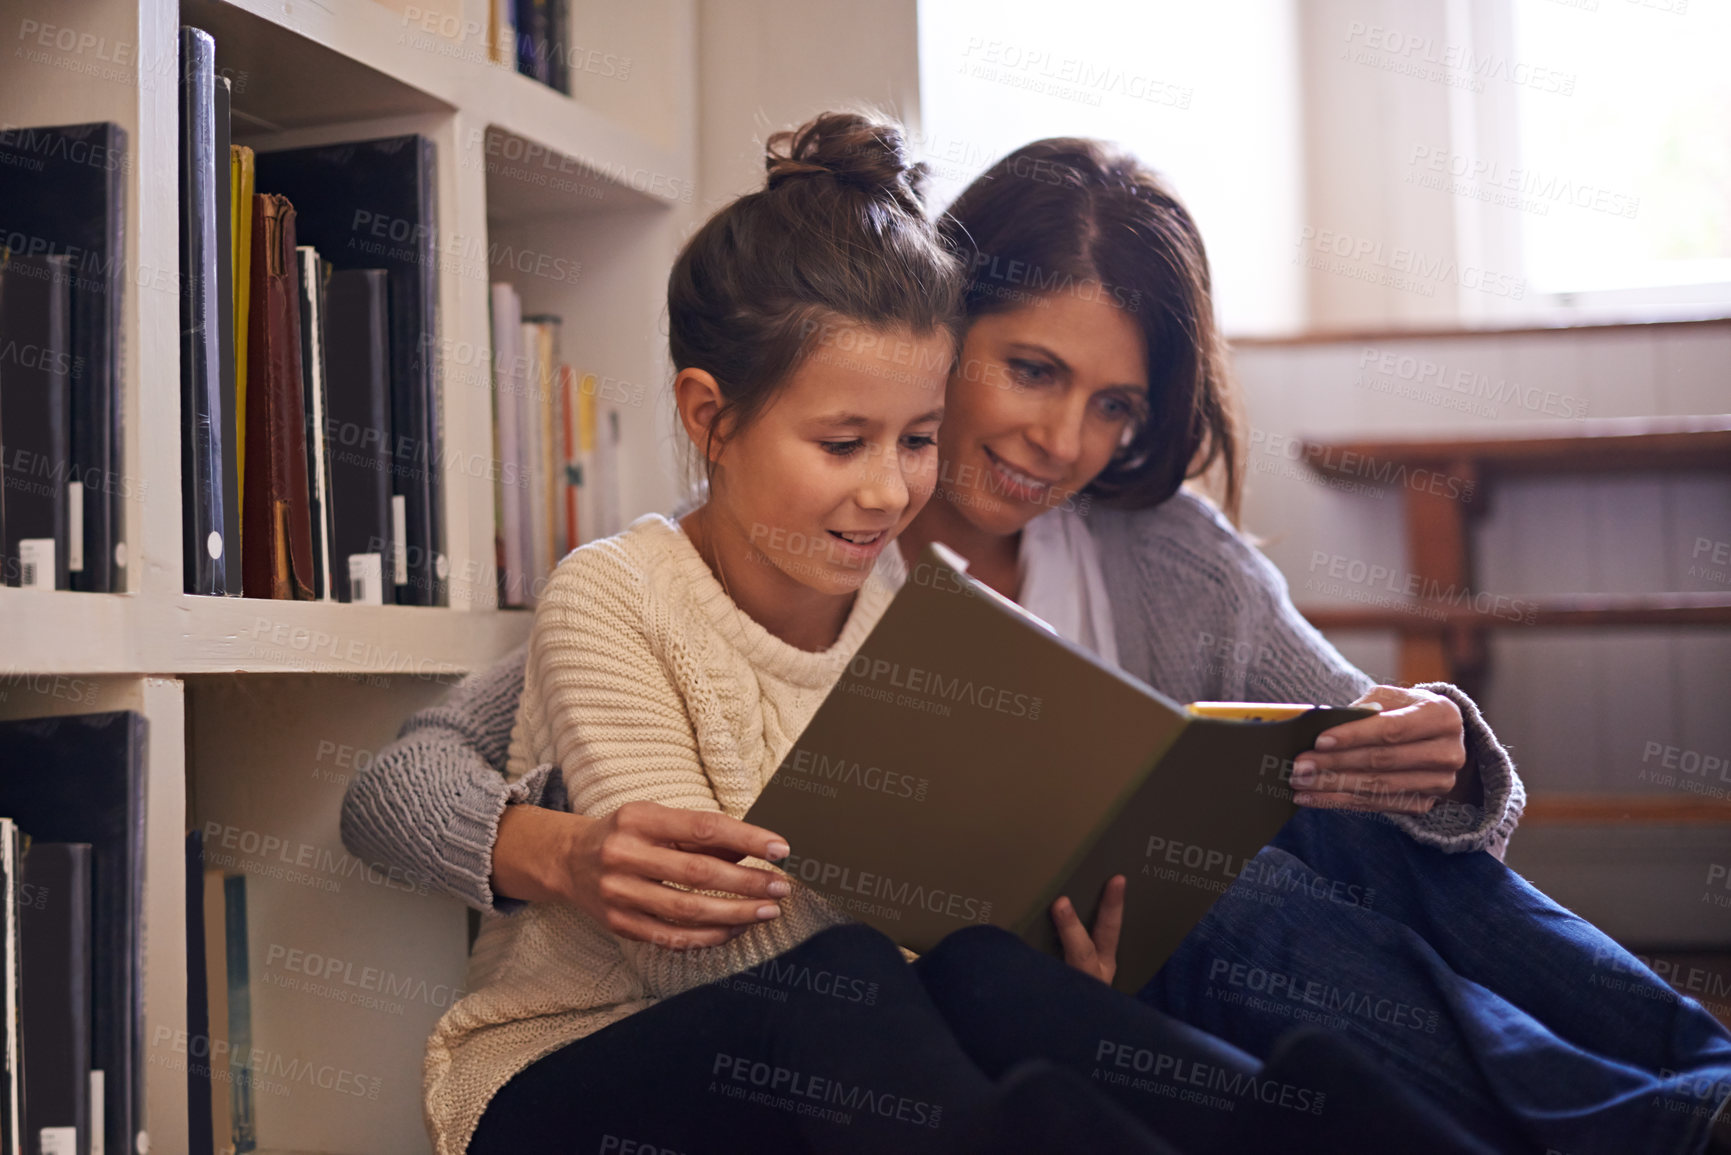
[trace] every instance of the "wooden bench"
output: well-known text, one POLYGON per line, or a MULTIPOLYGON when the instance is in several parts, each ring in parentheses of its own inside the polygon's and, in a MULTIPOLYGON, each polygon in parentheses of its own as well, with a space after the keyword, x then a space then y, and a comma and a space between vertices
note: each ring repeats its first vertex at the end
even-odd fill
MULTIPOLYGON (((1405 505, 1407 565, 1423 590, 1472 589, 1471 516, 1485 507, 1484 495, 1506 478, 1544 474, 1594 476, 1621 473, 1731 471, 1731 415, 1664 419, 1598 419, 1528 425, 1513 436, 1303 443, 1303 460, 1316 474, 1359 482, 1429 470, 1459 486, 1471 486, 1476 500, 1464 503, 1447 487, 1401 485, 1405 505)), ((1399 637, 1398 679, 1402 682, 1451 681, 1473 691, 1482 683, 1487 661, 1486 632, 1505 628, 1731 627, 1731 593, 1647 593, 1635 595, 1528 598, 1520 616, 1483 611, 1457 599, 1416 598, 1407 606, 1394 608, 1318 607, 1301 610, 1312 624, 1323 630, 1387 630, 1399 637)), ((1731 823, 1731 803, 1698 797, 1683 799, 1635 795, 1591 796, 1553 795, 1530 800, 1527 819, 1558 822, 1731 823)))

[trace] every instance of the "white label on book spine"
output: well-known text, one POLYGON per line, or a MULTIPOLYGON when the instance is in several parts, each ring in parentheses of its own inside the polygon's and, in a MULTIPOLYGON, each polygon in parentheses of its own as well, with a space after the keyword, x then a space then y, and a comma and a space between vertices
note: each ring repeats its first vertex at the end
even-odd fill
POLYGON ((83 528, 84 516, 84 488, 81 482, 75 480, 68 483, 68 567, 70 572, 82 572, 84 568, 83 528))
POLYGON ((379 553, 349 554, 347 563, 350 588, 350 599, 351 603, 382 605, 382 557, 379 553))
POLYGON ((103 1069, 94 1069, 89 1072, 90 1140, 89 1149, 91 1155, 105 1155, 106 1145, 105 1082, 103 1069))
POLYGON ((393 583, 399 585, 407 584, 409 580, 406 535, 406 498, 402 495, 393 495, 392 500, 393 566, 393 583))
POLYGON ((52 538, 42 539, 21 539, 18 544, 21 570, 20 585, 24 588, 30 588, 51 590, 55 588, 56 566, 56 541, 52 538))
POLYGON ((39 1155, 77 1155, 77 1128, 70 1126, 40 1128, 39 1133, 38 1151, 39 1155))

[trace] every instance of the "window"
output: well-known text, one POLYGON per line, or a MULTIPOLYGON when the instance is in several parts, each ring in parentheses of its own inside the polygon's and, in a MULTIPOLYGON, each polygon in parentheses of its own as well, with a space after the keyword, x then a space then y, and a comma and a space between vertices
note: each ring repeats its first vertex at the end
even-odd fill
POLYGON ((1565 306, 1731 303, 1731 70, 1724 57, 1731 44, 1731 6, 1711 0, 1517 0, 1513 14, 1514 58, 1541 62, 1573 82, 1568 93, 1521 86, 1516 97, 1521 171, 1501 183, 1521 197, 1520 252, 1531 289, 1565 306))

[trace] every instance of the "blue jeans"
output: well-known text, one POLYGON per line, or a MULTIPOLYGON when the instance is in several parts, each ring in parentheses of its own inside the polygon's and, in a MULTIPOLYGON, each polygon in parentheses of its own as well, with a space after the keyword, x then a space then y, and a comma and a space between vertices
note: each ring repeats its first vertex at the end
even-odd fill
POLYGON ((1447 854, 1419 845, 1381 817, 1305 810, 1257 856, 1139 996, 1143 1001, 1257 1056, 1265 1056, 1277 1037, 1301 1022, 1343 1031, 1494 1149, 1610 1153, 1700 1151, 1716 1108, 1731 1094, 1731 1035, 1697 1003, 1674 993, 1658 976, 1593 926, 1559 906, 1487 853, 1447 854))

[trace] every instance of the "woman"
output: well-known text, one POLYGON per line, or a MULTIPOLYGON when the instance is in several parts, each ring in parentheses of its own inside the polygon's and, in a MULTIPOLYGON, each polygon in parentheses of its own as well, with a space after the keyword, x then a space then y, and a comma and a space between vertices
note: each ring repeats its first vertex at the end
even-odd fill
MULTIPOLYGON (((1578 1060, 1507 1000, 1476 1004, 1462 991, 1519 989, 1554 1022, 1571 1017, 1542 983, 1521 983, 1504 957, 1464 956, 1480 914, 1464 898, 1516 913, 1496 924, 1511 937, 1566 918, 1485 855, 1434 852, 1502 851, 1524 797, 1512 766, 1469 700, 1452 687, 1373 688, 1294 613, 1278 574, 1179 481, 1213 463, 1223 467, 1228 508, 1236 502, 1236 446, 1200 240, 1183 207, 1135 162, 1087 141, 1044 141, 1012 154, 963 194, 945 227, 969 271, 967 338, 950 383, 937 497, 906 531, 906 546, 941 538, 970 558, 973 573, 1173 697, 1381 702, 1384 715, 1337 729, 1294 768, 1299 796, 1324 805, 1381 810, 1393 823, 1317 813, 1300 816, 1231 891, 1146 992, 1147 1000, 1258 1054, 1295 1021, 1291 1005, 1265 1012, 1243 997, 1264 976, 1298 970, 1306 991, 1339 971, 1341 944, 1372 939, 1388 957, 1368 960, 1344 998, 1296 1007, 1398 1004, 1408 1023, 1335 1014, 1329 1026, 1358 1035, 1492 1142, 1604 1140, 1608 1121, 1630 1135, 1668 1127, 1683 1144, 1706 1132, 1704 1115, 1615 1103, 1676 1098, 1680 1080, 1657 1071, 1722 1044, 1698 1012, 1649 998, 1641 1007, 1673 1016, 1629 1033, 1671 1040, 1631 1065, 1599 1060, 1628 1042, 1614 1031, 1593 1033, 1578 1060), (1491 1023, 1519 1023, 1523 1046, 1479 1069, 1491 1023), (1343 888, 1398 897, 1391 914, 1321 898, 1343 888), (1580 1074, 1561 1087, 1515 1078, 1539 1058, 1580 1074), (1413 1018, 1431 1025, 1421 1048, 1411 1038, 1413 1018), (1286 902, 1275 920, 1257 887, 1286 902)), ((343 834, 355 851, 402 861, 410 852, 391 828, 409 831, 414 863, 474 905, 504 910, 523 900, 568 902, 621 934, 667 945, 709 947, 779 914, 782 878, 723 860, 768 853, 772 835, 719 817, 630 804, 595 822, 563 812, 562 780, 546 766, 507 787, 497 775, 523 660, 519 654, 417 720, 349 793, 343 834), (745 896, 730 900, 669 890, 662 880, 745 896)), ((1109 976, 1111 927, 1088 934, 1062 900, 1055 910, 1071 959, 1109 976)), ((1614 958, 1627 974, 1645 970, 1575 919, 1562 936, 1577 954, 1614 958)), ((973 1056, 990 1075, 1021 1056, 1010 1038, 973 1056)))

